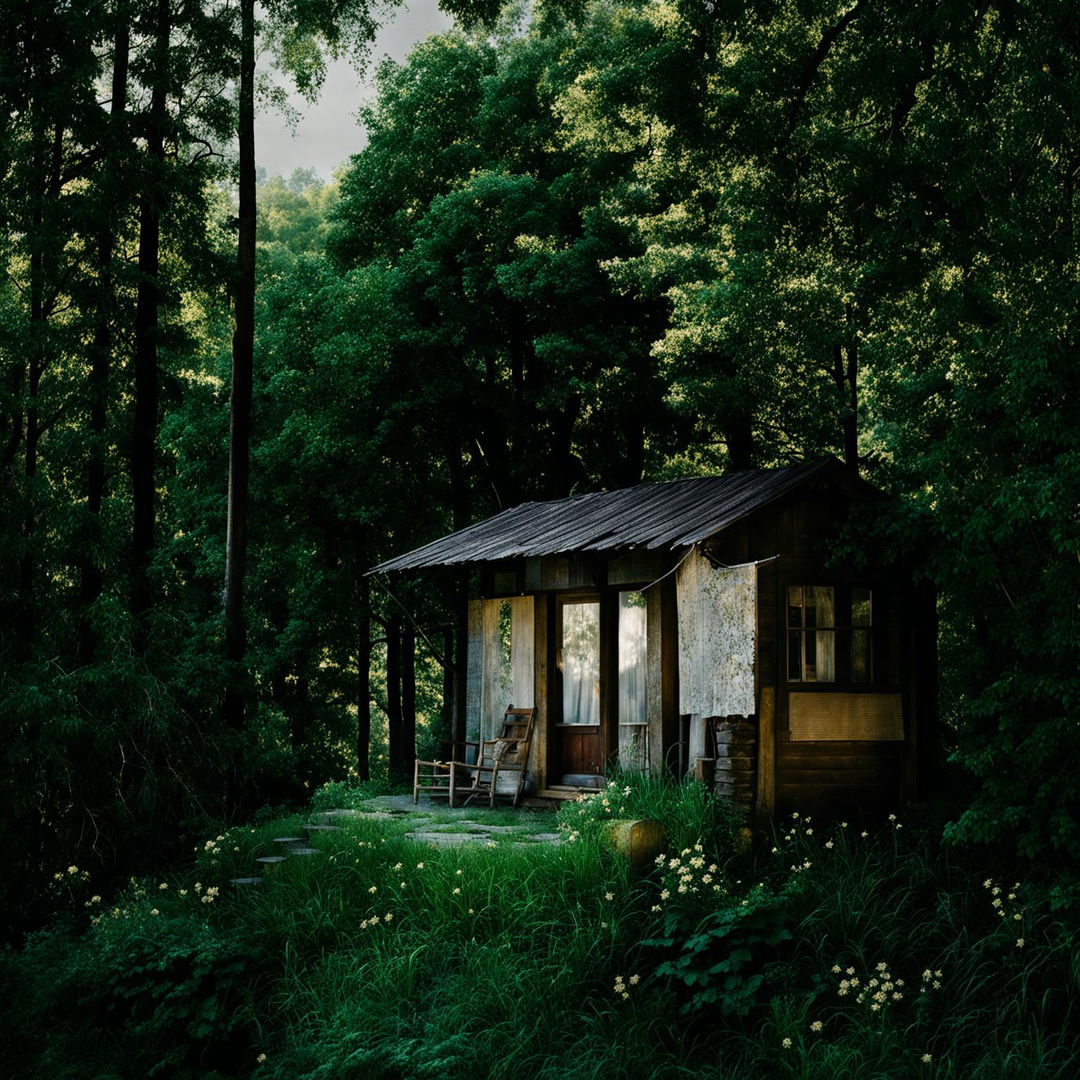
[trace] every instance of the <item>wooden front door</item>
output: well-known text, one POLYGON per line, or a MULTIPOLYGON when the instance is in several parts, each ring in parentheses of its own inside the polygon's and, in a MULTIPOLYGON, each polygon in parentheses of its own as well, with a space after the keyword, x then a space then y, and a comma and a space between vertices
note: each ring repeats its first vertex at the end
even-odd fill
POLYGON ((602 775, 604 755, 602 729, 601 670, 601 606, 598 594, 556 598, 554 694, 550 706, 555 720, 552 745, 553 774, 559 783, 581 784, 584 777, 602 775))

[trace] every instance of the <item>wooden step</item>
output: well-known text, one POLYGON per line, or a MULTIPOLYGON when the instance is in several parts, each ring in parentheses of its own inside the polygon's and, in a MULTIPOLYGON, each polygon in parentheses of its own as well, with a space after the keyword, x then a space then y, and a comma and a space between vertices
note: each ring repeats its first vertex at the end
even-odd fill
POLYGON ((594 788, 586 788, 567 785, 553 785, 538 792, 538 796, 545 799, 564 800, 572 800, 578 798, 582 794, 597 794, 598 790, 594 788))

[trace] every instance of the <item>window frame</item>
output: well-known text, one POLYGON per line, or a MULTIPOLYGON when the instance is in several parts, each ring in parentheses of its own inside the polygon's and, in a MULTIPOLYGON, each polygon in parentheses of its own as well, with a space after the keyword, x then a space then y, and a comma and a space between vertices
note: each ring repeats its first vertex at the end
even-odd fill
POLYGON ((848 581, 809 580, 816 574, 783 583, 783 603, 784 681, 787 686, 809 689, 813 687, 867 690, 883 683, 882 674, 889 670, 887 658, 884 654, 882 634, 885 623, 881 607, 882 587, 864 580, 848 581), (833 678, 827 681, 816 676, 813 680, 806 679, 806 646, 809 633, 827 632, 833 635, 833 678), (792 613, 797 607, 802 613, 806 611, 806 592, 802 593, 798 606, 792 603, 794 589, 828 589, 832 591, 832 619, 830 624, 805 625, 805 614, 800 615, 800 623, 793 623, 792 613), (865 677, 854 678, 856 634, 865 637, 865 677), (866 620, 856 623, 853 619, 854 598, 858 592, 865 592, 868 605, 866 620), (799 674, 793 674, 792 661, 793 638, 799 634, 799 674))

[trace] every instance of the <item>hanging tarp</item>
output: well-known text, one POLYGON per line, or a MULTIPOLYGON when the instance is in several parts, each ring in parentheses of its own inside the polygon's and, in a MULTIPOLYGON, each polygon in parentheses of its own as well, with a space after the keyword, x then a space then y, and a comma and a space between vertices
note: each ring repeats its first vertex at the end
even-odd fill
MULTIPOLYGON (((514 597, 477 601, 476 649, 479 660, 479 692, 477 696, 478 723, 469 728, 485 739, 494 738, 500 729, 504 712, 510 706, 529 708, 534 705, 534 668, 533 597, 514 597)), ((474 628, 470 623, 470 649, 472 649, 474 628)))
POLYGON ((754 662, 756 619, 756 566, 752 564, 739 567, 716 568, 695 548, 679 567, 676 576, 679 646, 679 713, 705 717, 751 715, 755 712, 754 687, 754 662))

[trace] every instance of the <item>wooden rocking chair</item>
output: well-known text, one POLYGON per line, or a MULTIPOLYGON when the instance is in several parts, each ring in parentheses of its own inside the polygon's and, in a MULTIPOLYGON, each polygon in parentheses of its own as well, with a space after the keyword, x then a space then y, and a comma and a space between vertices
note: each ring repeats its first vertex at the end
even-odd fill
POLYGON ((474 760, 415 761, 413 802, 418 802, 420 791, 427 791, 435 795, 445 794, 451 807, 466 803, 479 796, 486 796, 489 806, 494 806, 496 798, 510 798, 514 806, 519 805, 525 780, 536 713, 536 708, 516 709, 511 706, 506 710, 500 735, 496 739, 455 744, 455 753, 459 746, 464 750, 462 757, 474 760))

